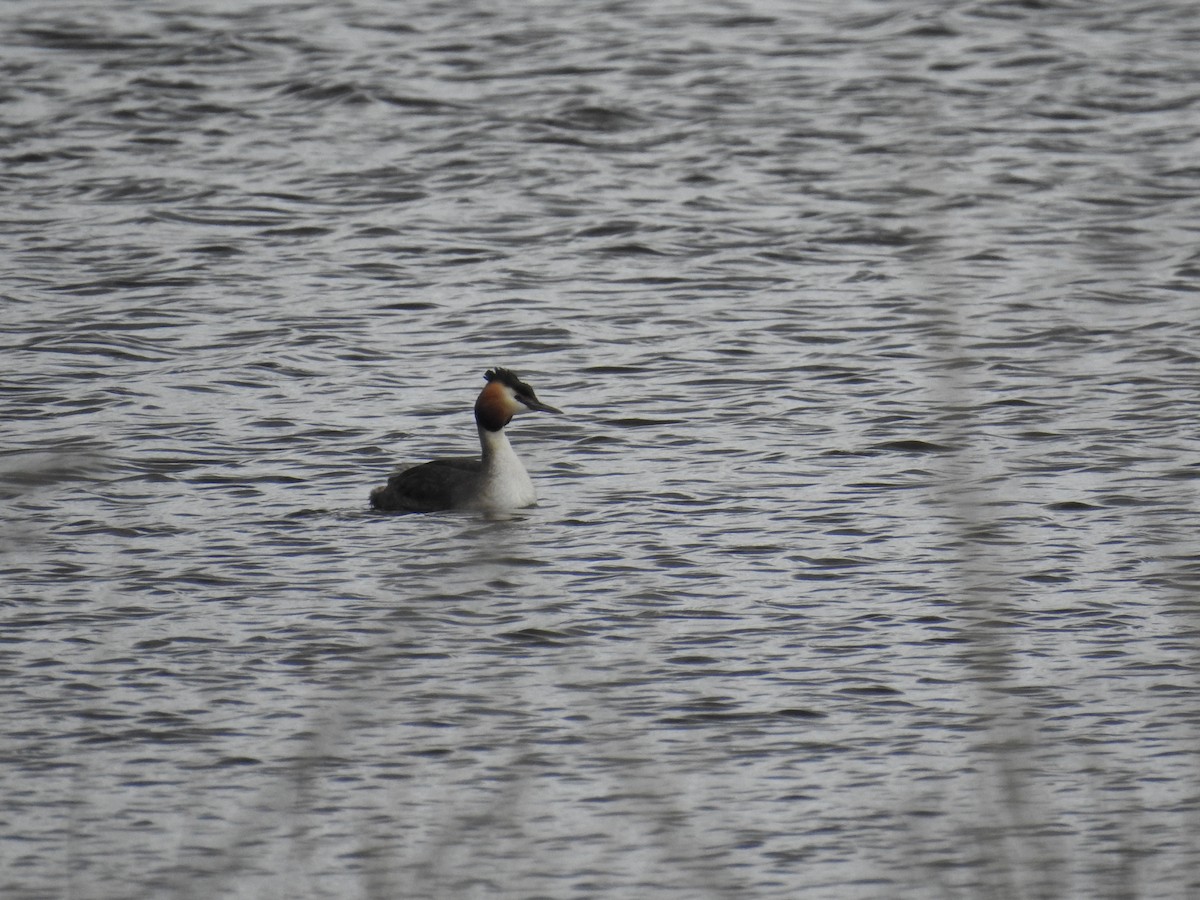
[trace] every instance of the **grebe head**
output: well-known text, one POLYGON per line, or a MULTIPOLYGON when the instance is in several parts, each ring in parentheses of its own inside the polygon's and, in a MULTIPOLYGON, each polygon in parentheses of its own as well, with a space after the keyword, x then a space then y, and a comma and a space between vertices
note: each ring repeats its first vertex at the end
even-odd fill
POLYGON ((475 406, 475 417, 479 426, 493 432, 502 430, 511 420, 514 415, 530 410, 560 414, 561 410, 539 401, 532 387, 521 381, 515 373, 504 368, 496 367, 485 372, 484 377, 488 383, 478 397, 475 406))

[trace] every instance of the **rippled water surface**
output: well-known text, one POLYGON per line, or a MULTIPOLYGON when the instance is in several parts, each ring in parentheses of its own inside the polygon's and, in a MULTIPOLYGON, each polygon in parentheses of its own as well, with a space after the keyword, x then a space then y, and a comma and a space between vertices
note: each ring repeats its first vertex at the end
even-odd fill
POLYGON ((1200 567, 1196 560, 1200 319, 1200 23, 1183 2, 737 3, 36 2, 10 0, 0 13, 1 300, 0 595, 0 894, 6 898, 291 897, 1185 897, 1200 894, 1200 567), (543 500, 507 519, 372 514, 365 498, 400 463, 474 450, 470 407, 485 367, 511 366, 568 415, 521 418, 510 431, 543 500))

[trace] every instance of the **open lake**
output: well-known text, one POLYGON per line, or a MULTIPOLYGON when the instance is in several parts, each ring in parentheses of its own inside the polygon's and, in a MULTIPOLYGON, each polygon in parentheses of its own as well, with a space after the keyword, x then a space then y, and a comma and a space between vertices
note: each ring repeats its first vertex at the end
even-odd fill
POLYGON ((0 889, 3 900, 585 898, 1194 898, 1200 894, 1200 22, 1186 2, 681 2, 5 0, 0 16, 0 889), (565 415, 520 417, 509 431, 542 500, 511 516, 374 514, 366 495, 399 465, 478 450, 470 406, 493 365, 511 367, 565 415))

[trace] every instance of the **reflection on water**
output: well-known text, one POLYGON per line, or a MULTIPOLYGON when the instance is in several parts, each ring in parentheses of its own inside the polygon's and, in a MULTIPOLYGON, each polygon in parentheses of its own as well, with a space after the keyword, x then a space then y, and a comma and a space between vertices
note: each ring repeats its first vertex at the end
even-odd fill
POLYGON ((1182 5, 1077 7, 981 2, 942 11, 697 7, 399 7, 366 1, 281 8, 119 4, 63 13, 24 1, 5 7, 3 339, 0 568, 4 570, 1 894, 20 898, 189 896, 852 897, 955 895, 1189 897, 1197 884, 1196 432, 1197 35, 1182 5), (543 501, 507 519, 372 514, 366 492, 398 464, 476 451, 470 405, 488 366, 516 369, 568 415, 514 423, 511 434, 543 501))

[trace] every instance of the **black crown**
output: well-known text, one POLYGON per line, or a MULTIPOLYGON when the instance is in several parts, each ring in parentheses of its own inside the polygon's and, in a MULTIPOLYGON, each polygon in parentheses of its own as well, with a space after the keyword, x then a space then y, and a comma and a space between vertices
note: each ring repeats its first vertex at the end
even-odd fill
POLYGON ((509 387, 519 394, 533 395, 533 391, 531 387, 520 380, 518 376, 510 370, 500 367, 496 367, 486 371, 484 375, 485 380, 489 382, 497 381, 509 387))

